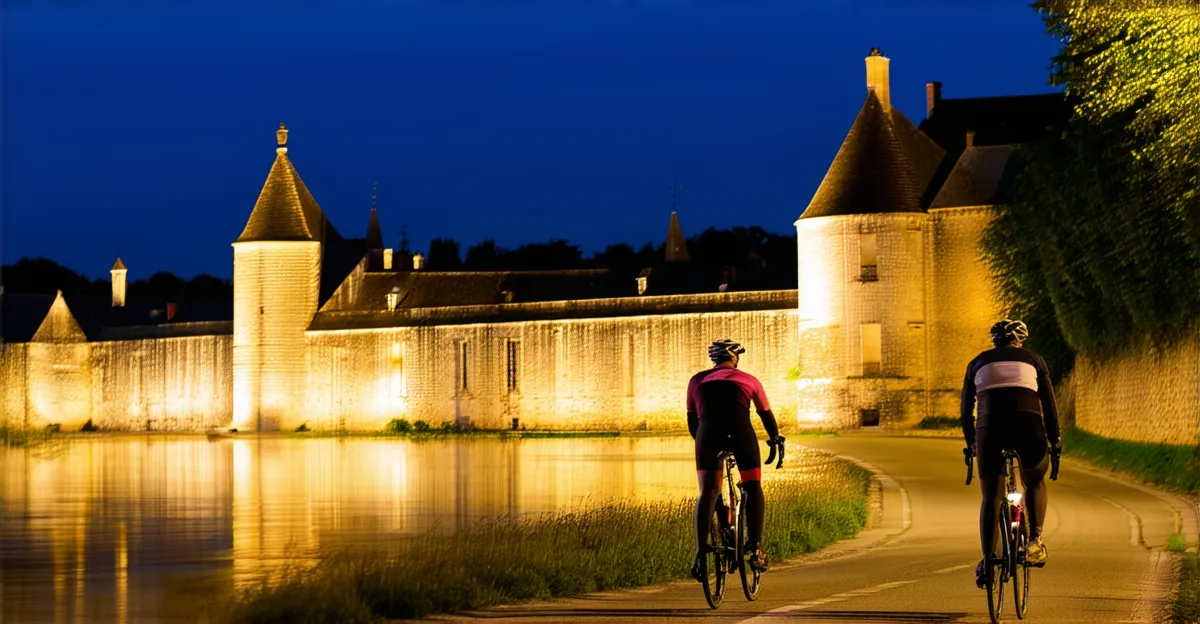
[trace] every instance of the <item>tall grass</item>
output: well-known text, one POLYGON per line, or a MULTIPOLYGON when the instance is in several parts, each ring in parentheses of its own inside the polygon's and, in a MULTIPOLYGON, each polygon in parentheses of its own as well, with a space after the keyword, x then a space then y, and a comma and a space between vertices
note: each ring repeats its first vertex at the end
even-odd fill
POLYGON ((1063 432, 1063 447, 1065 453, 1101 467, 1125 473, 1153 484, 1188 492, 1200 492, 1200 449, 1195 447, 1135 442, 1105 438, 1072 428, 1063 432))
MULTIPOLYGON (((371 622, 386 618, 410 618, 509 603, 643 585, 687 576, 694 556, 693 499, 661 503, 623 502, 566 511, 555 516, 530 519, 501 518, 479 523, 458 534, 434 534, 328 555, 313 567, 295 566, 248 590, 231 606, 229 619, 236 623, 371 622)), ((818 471, 792 474, 766 481, 767 509, 765 547, 774 560, 815 550, 858 532, 867 523, 869 472, 841 460, 828 462, 818 471)))

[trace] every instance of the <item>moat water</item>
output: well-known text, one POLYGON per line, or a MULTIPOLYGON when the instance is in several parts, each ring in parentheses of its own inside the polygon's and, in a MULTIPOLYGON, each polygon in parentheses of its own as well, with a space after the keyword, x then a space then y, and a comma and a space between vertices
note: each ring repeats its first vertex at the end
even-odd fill
POLYGON ((209 621, 207 606, 226 602, 239 585, 326 550, 365 545, 384 536, 453 531, 483 517, 536 515, 618 499, 667 500, 695 496, 692 442, 688 437, 644 437, 541 439, 454 438, 429 441, 269 437, 210 440, 202 436, 130 436, 71 437, 28 449, 0 448, 0 624, 35 622, 78 622, 209 621))

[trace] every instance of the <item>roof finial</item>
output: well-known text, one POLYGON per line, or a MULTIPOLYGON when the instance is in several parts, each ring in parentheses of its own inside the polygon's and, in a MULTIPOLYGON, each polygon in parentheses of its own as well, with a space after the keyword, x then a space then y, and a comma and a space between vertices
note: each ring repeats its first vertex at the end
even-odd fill
POLYGON ((676 209, 676 197, 678 191, 682 190, 682 186, 675 183, 673 183, 670 188, 671 192, 671 209, 674 213, 676 209))
POLYGON ((378 181, 374 181, 373 184, 371 203, 371 208, 373 211, 376 210, 377 204, 377 191, 378 181))
POLYGON ((872 47, 870 51, 869 56, 881 56, 883 55, 879 47, 872 47))
POLYGON ((277 138, 277 153, 287 153, 287 142, 288 132, 285 123, 281 122, 279 128, 276 132, 277 138))

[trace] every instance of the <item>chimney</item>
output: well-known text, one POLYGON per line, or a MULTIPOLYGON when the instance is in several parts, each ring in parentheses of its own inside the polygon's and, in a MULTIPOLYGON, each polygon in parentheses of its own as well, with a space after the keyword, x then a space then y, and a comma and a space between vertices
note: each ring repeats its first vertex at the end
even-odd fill
POLYGON ((176 316, 178 308, 178 304, 174 302, 167 302, 165 307, 166 317, 166 321, 172 321, 175 316, 176 316))
POLYGON ((890 109, 890 87, 889 68, 890 60, 877 48, 872 48, 866 60, 867 78, 867 87, 869 91, 874 91, 886 111, 890 109))
POLYGON ((967 149, 973 148, 975 140, 975 134, 976 134, 974 130, 966 130, 966 138, 965 145, 967 149))
POLYGON ((414 271, 419 271, 424 268, 425 258, 421 253, 418 253, 413 256, 412 261, 412 266, 414 271))
POLYGON ((383 269, 386 271, 391 271, 393 267, 393 250, 389 248, 385 248, 383 251, 383 269))
POLYGON ((931 118, 936 105, 942 100, 942 83, 937 81, 931 81, 926 84, 927 113, 926 118, 931 118))
POLYGON ((400 295, 400 290, 399 286, 394 286, 386 296, 387 311, 394 312, 398 304, 400 295))
POLYGON ((112 307, 124 307, 126 300, 126 280, 127 270, 119 256, 110 271, 111 281, 112 307))

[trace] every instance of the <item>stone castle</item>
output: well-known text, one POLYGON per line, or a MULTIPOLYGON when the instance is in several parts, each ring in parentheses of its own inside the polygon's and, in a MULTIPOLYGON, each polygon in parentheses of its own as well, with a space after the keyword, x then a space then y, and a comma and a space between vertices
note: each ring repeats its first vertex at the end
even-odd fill
POLYGON ((635 274, 609 270, 468 272, 427 271, 420 256, 399 255, 385 245, 374 208, 365 239, 346 238, 331 224, 289 160, 287 128, 278 129, 275 161, 241 235, 233 243, 233 303, 216 310, 133 301, 125 292, 127 267, 118 259, 112 270, 112 301, 72 301, 70 297, 6 296, 0 371, 1 425, 75 429, 87 423, 114 430, 378 430, 396 418, 492 428, 617 429, 682 429, 684 388, 691 374, 707 365, 706 344, 730 336, 747 345, 742 367, 761 378, 784 427, 907 426, 929 416, 956 415, 962 373, 971 356, 989 345, 987 331, 999 308, 978 250, 979 238, 1007 184, 1006 167, 1015 145, 1034 138, 1067 112, 1060 95, 942 99, 940 82, 926 84, 927 116, 918 127, 890 104, 889 59, 874 49, 866 59, 867 97, 816 194, 795 223, 799 257, 795 290, 749 289, 732 278, 689 269, 682 228, 672 212, 664 262, 635 274))

